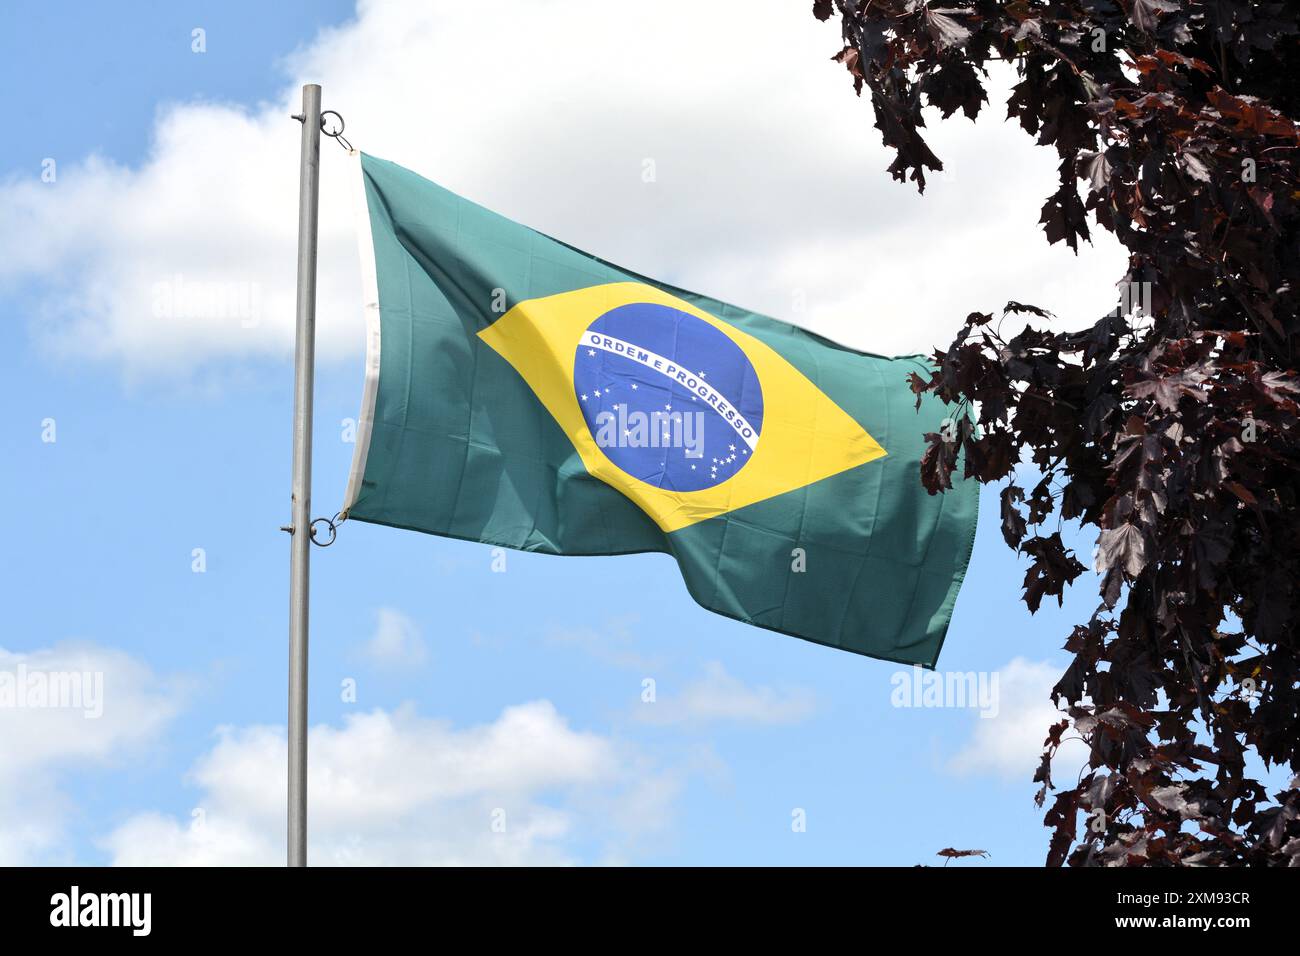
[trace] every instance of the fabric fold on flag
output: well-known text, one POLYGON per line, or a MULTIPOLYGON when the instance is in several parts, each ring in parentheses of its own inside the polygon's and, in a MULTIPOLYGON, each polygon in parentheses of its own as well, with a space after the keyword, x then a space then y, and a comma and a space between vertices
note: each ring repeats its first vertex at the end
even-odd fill
POLYGON ((918 411, 906 376, 930 371, 920 355, 891 358, 856 351, 792 325, 633 273, 497 215, 393 163, 357 153, 357 214, 367 335, 366 376, 353 465, 342 511, 350 519, 558 556, 663 552, 675 558, 691 598, 712 612, 828 646, 894 662, 935 666, 970 557, 978 508, 978 483, 958 480, 945 495, 929 496, 918 480, 924 433, 938 431, 957 411, 926 395, 918 411))

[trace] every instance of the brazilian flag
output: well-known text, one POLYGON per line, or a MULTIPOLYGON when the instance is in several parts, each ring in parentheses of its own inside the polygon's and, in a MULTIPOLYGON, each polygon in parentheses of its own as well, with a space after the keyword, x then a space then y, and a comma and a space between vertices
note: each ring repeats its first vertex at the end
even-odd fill
POLYGON ((889 358, 858 352, 782 322, 635 274, 486 210, 395 164, 358 153, 360 234, 368 341, 366 382, 345 518, 553 555, 613 555, 662 551, 676 560, 690 596, 706 609, 749 624, 871 657, 933 667, 943 641, 973 545, 978 499, 977 483, 966 480, 944 495, 929 497, 918 480, 924 433, 938 431, 952 410, 928 396, 917 413, 906 375, 928 370, 920 356, 889 358))

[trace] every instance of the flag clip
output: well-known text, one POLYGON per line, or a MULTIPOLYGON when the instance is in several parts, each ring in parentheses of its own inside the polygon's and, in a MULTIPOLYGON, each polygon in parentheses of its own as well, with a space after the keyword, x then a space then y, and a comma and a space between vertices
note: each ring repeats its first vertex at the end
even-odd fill
MULTIPOLYGON (((319 547, 327 547, 335 542, 337 535, 337 527, 346 520, 341 513, 337 513, 331 518, 316 518, 309 525, 309 536, 313 544, 319 547), (328 538, 324 540, 318 539, 317 524, 324 524, 328 530, 328 538)), ((325 532, 321 532, 322 538, 325 532)))
POLYGON ((349 141, 342 135, 345 127, 345 123, 341 115, 337 111, 329 110, 321 112, 320 119, 320 126, 322 134, 329 137, 334 138, 347 150, 351 152, 353 148, 349 141), (337 119, 338 124, 337 129, 331 131, 327 126, 326 117, 332 115, 337 119))

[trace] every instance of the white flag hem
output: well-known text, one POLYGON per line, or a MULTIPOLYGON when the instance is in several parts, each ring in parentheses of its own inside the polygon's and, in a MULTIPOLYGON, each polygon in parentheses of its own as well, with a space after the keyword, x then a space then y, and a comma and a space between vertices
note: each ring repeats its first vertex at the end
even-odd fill
POLYGON ((355 165, 353 208, 356 225, 360 258, 366 338, 365 375, 361 408, 357 424, 352 465, 341 514, 344 518, 360 496, 373 429, 380 369, 381 347, 381 329, 375 252, 361 153, 356 149, 349 152, 355 165))

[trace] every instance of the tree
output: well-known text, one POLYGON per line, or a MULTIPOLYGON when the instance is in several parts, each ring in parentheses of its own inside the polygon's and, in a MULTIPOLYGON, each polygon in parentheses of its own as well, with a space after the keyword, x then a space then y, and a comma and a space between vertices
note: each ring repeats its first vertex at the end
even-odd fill
POLYGON ((1095 567, 1102 573, 1098 610, 1065 639, 1073 660, 1051 693, 1066 714, 1046 734, 1037 798, 1051 831, 1048 865, 1300 865, 1300 776, 1271 795, 1258 779, 1257 761, 1300 772, 1300 589, 1300 462, 1297 295, 1300 284, 1300 184, 1297 180, 1300 7, 1293 3, 1237 0, 973 0, 950 8, 916 0, 815 0, 814 15, 842 19, 844 48, 835 56, 870 100, 883 141, 897 154, 888 171, 924 191, 926 171, 943 167, 923 138, 922 105, 974 118, 985 103, 989 61, 1010 61, 1017 72, 1007 114, 1060 157, 1059 188, 1046 200, 1040 220, 1048 241, 1078 245, 1096 224, 1113 232, 1130 252, 1121 305, 1081 333, 1044 331, 1045 310, 1011 301, 1001 312, 1032 323, 1006 339, 988 312, 972 312, 928 379, 913 375, 912 387, 976 409, 975 424, 962 415, 955 435, 930 434, 921 479, 932 494, 946 489, 956 468, 982 482, 1001 484, 1001 528, 1007 544, 1029 558, 1023 597, 1031 612, 1076 580, 1085 567, 1053 528, 1065 519, 1098 529, 1095 567), (1089 746, 1088 764, 1075 783, 1053 781, 1053 757, 1071 731, 1089 746), (1033 462, 1039 478, 1028 491, 1016 482, 1019 462, 1033 462))

